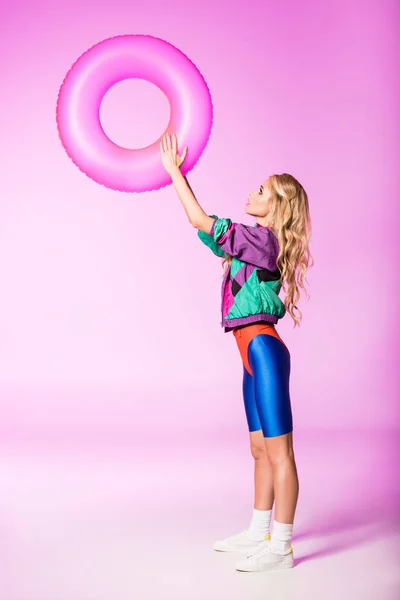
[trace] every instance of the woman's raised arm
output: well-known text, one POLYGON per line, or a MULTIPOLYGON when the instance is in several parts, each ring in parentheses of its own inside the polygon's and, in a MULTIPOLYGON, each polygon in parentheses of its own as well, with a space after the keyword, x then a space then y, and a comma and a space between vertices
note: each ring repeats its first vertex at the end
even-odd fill
POLYGON ((207 215, 199 204, 186 178, 180 171, 180 167, 186 157, 187 147, 184 150, 181 157, 177 151, 177 142, 175 132, 172 136, 172 143, 169 134, 164 135, 160 144, 161 159, 164 167, 171 177, 172 182, 184 208, 191 224, 196 228, 208 234, 215 220, 207 215))

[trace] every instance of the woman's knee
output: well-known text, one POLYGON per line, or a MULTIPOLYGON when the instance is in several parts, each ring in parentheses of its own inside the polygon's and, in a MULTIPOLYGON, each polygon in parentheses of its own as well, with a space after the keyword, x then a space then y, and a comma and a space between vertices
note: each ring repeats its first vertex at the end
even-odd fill
POLYGON ((267 459, 267 451, 262 430, 257 430, 259 431, 250 432, 250 450, 252 455, 255 460, 263 459, 267 459))
POLYGON ((267 456, 270 463, 274 469, 277 469, 288 463, 295 463, 295 459, 293 451, 288 450, 284 450, 267 450, 267 456))
POLYGON ((273 437, 264 438, 265 447, 268 458, 272 465, 277 467, 287 461, 295 461, 292 439, 292 433, 291 433, 273 437))

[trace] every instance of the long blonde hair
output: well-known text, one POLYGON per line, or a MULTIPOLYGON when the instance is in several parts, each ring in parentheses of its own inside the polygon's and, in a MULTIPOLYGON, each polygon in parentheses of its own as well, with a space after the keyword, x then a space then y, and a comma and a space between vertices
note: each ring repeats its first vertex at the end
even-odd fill
MULTIPOLYGON (((269 219, 273 226, 273 231, 278 238, 280 251, 277 260, 277 265, 280 271, 282 288, 285 295, 284 302, 287 311, 294 321, 294 326, 299 325, 302 319, 302 313, 296 304, 300 298, 300 288, 305 292, 306 296, 310 298, 304 284, 306 277, 307 270, 315 264, 309 248, 309 243, 312 231, 312 226, 307 195, 301 184, 290 174, 284 173, 280 175, 276 174, 269 177, 269 181, 271 189, 271 196, 269 202, 269 219), (294 310, 298 312, 297 317, 294 310)), ((228 256, 223 259, 222 264, 225 271, 231 265, 232 257, 228 256)))

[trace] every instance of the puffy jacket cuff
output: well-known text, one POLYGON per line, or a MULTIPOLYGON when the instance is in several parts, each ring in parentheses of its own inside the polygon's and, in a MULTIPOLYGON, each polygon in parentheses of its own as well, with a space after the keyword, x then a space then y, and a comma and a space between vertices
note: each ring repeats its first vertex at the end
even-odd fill
POLYGON ((232 226, 232 221, 228 218, 217 218, 214 222, 210 230, 210 234, 213 238, 215 242, 219 243, 223 242, 227 234, 232 226))

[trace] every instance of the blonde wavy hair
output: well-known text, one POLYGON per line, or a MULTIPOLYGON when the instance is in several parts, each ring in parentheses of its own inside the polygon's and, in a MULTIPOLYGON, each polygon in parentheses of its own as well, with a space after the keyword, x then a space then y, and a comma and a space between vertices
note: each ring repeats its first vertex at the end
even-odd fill
MULTIPOLYGON (((306 192, 300 183, 291 175, 287 173, 271 175, 268 180, 271 191, 271 196, 268 203, 269 209, 268 215, 271 227, 278 239, 280 250, 277 260, 277 265, 281 274, 280 280, 285 297, 284 302, 287 311, 294 321, 294 328, 301 323, 302 313, 297 304, 300 298, 302 288, 309 300, 310 296, 305 287, 307 270, 315 264, 309 246, 312 230, 308 199, 306 192)), ((228 255, 222 262, 224 273, 232 262, 232 257, 228 255)))

